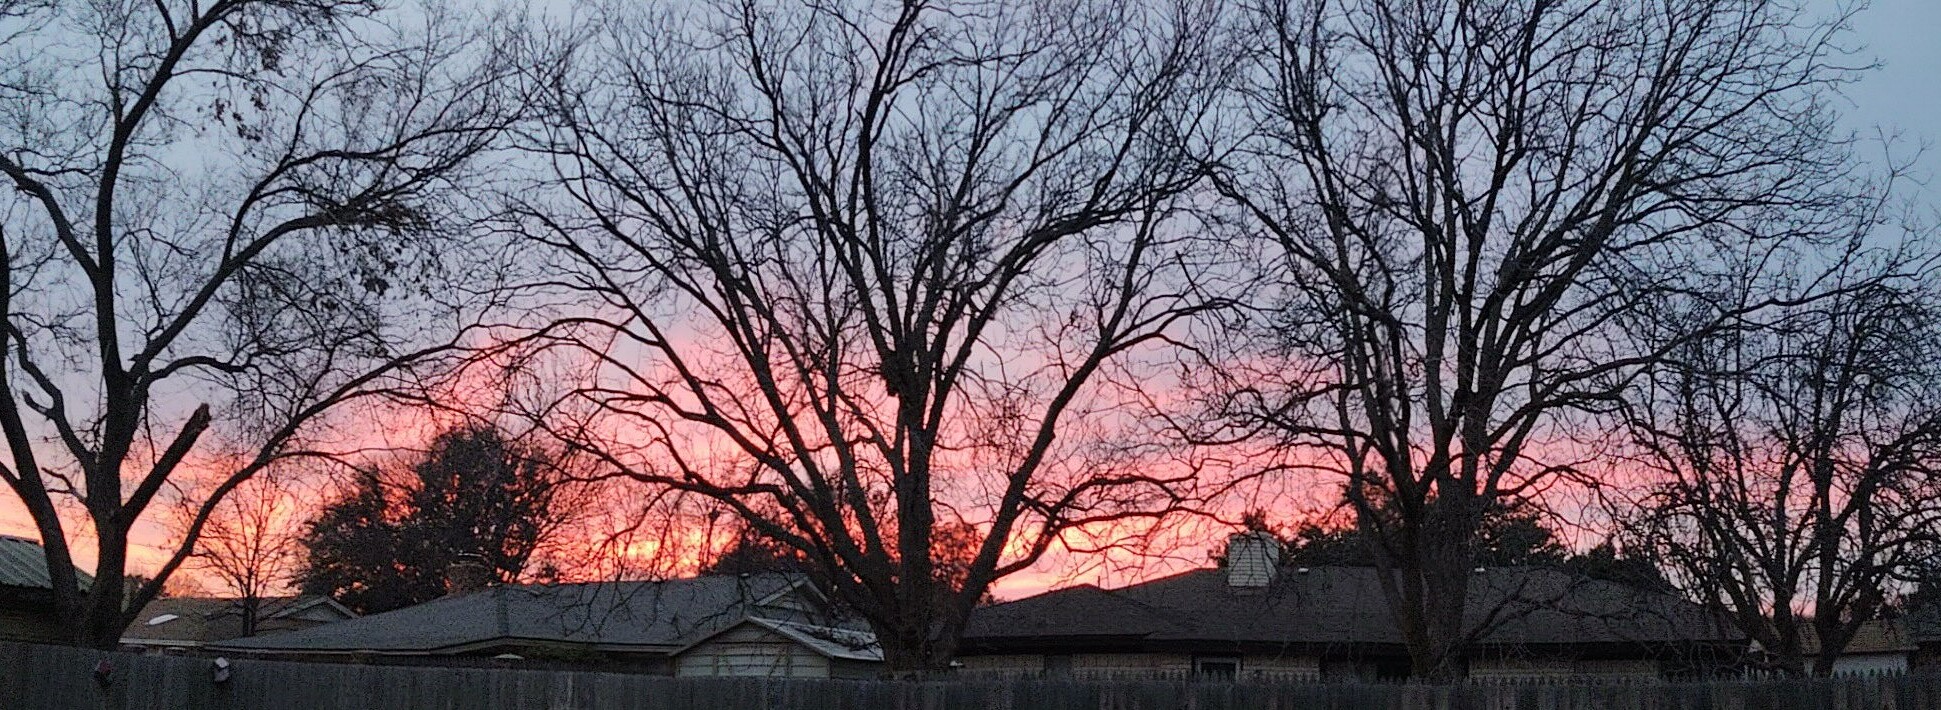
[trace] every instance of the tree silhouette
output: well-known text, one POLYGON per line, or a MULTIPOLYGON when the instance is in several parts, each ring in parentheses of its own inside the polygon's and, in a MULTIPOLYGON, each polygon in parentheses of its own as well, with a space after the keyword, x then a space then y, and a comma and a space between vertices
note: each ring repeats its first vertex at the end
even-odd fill
POLYGON ((1362 528, 1385 526, 1376 560, 1383 595, 1409 651, 1414 676, 1445 681, 1464 674, 1466 608, 1484 515, 1501 502, 1567 486, 1596 486, 1573 443, 1613 408, 1640 373, 1695 335, 1736 322, 1745 312, 1710 312, 1688 324, 1665 319, 1668 309, 1702 310, 1723 276, 1789 258, 1786 250, 1850 237, 1858 186, 1849 144, 1836 130, 1828 98, 1852 72, 1837 59, 1843 25, 1780 0, 1703 0, 1698 2, 1269 0, 1242 9, 1250 25, 1237 84, 1239 146, 1208 157, 1217 191, 1235 208, 1230 219, 1269 244, 1255 311, 1202 341, 1224 361, 1201 369, 1224 427, 1200 437, 1212 442, 1248 439, 1290 454, 1287 470, 1316 471, 1342 481, 1362 528))
POLYGON ((376 471, 360 472, 354 491, 325 507, 307 526, 302 542, 308 556, 299 575, 301 591, 311 594, 327 594, 359 613, 373 613, 410 605, 421 569, 410 563, 400 563, 400 548, 392 508, 392 501, 376 471))
POLYGON ((1864 625, 1887 613, 1893 587, 1910 581, 1941 539, 1941 371, 1934 354, 1941 349, 1940 260, 1921 239, 1897 246, 1877 237, 1840 254, 1830 269, 1804 265, 1805 277, 1839 287, 1832 295, 1788 308, 1765 324, 1694 343, 1650 374, 1629 411, 1637 442, 1641 501, 1624 518, 1621 530, 1636 547, 1651 549, 1687 593, 1727 615, 1784 673, 1830 675, 1840 654, 1864 625))
MULTIPOLYGON (((273 472, 252 478, 230 494, 206 524, 196 546, 193 566, 217 579, 235 594, 242 622, 242 636, 255 635, 263 600, 292 582, 301 560, 302 515, 300 499, 288 472, 273 472)), ((184 524, 193 523, 193 510, 184 510, 184 524)))
POLYGON ((70 643, 113 649, 126 628, 196 550, 199 536, 228 493, 281 460, 319 455, 311 436, 351 402, 419 398, 427 377, 453 363, 466 327, 477 325, 486 297, 453 281, 487 277, 456 244, 470 237, 482 154, 530 103, 512 95, 518 41, 468 18, 400 11, 375 0, 162 0, 140 3, 0 2, 0 348, 0 481, 19 499, 40 536, 58 616, 70 643), (193 514, 142 585, 130 586, 132 536, 157 522, 157 503, 180 497, 193 514), (91 586, 72 567, 77 555, 95 558, 91 586))
MULTIPOLYGON (((785 544, 763 536, 751 527, 742 525, 730 547, 704 565, 700 574, 744 574, 770 572, 786 572, 803 573, 815 577, 817 570, 804 554, 785 544)), ((980 542, 977 531, 968 525, 941 525, 932 536, 934 568, 938 576, 939 604, 948 603, 949 590, 961 587, 970 571, 980 542)), ((991 598, 987 591, 979 602, 989 602, 991 598)))
POLYGON ((1126 462, 1139 448, 1090 447, 1073 432, 1111 428, 1144 403, 1138 356, 1172 347, 1174 333, 1232 303, 1216 266, 1230 251, 1187 224, 1181 197, 1201 176, 1180 146, 1199 134, 1220 60, 1209 4, 1112 2, 956 4, 741 0, 680 5, 661 16, 611 12, 551 75, 547 125, 533 136, 554 173, 519 212, 542 273, 529 298, 584 304, 507 345, 539 348, 532 357, 587 365, 559 401, 543 408, 543 427, 629 479, 703 498, 811 559, 827 589, 872 625, 894 673, 947 669, 970 610, 995 581, 1027 568, 1076 529, 1147 525, 1180 509, 1202 481, 1187 471, 1126 462), (938 535, 961 532, 974 552, 959 569, 936 557, 938 535))
POLYGON ((306 593, 330 594, 359 613, 375 613, 429 601, 445 594, 445 569, 461 555, 478 554, 502 582, 520 579, 533 555, 570 519, 572 511, 559 497, 570 482, 554 458, 507 440, 501 432, 487 427, 464 427, 439 434, 424 457, 400 476, 364 471, 350 494, 324 508, 308 526, 303 542, 309 553, 300 584, 306 593))
POLYGON ((801 552, 765 536, 744 525, 738 531, 734 541, 728 548, 703 565, 700 571, 702 575, 726 575, 771 572, 803 572, 810 568, 801 552))
POLYGON ((1580 554, 1571 556, 1564 564, 1567 569, 1590 578, 1618 582, 1645 589, 1660 591, 1671 591, 1673 587, 1658 562, 1647 553, 1643 554, 1630 550, 1623 550, 1610 541, 1605 541, 1580 554))
MULTIPOLYGON (((1544 524, 1542 513, 1529 505, 1512 505, 1500 507, 1485 514, 1477 532, 1476 565, 1493 567, 1538 565, 1549 566, 1563 565, 1572 558, 1551 529, 1544 524)), ((1352 525, 1331 525, 1320 522, 1309 522, 1295 528, 1286 540, 1284 559, 1294 564, 1317 565, 1374 566, 1376 551, 1390 542, 1368 538, 1378 533, 1352 525)))

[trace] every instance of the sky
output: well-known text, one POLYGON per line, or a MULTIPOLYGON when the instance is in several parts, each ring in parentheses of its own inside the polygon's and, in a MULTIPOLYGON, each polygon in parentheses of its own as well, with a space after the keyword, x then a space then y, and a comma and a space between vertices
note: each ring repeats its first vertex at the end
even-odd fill
MULTIPOLYGON (((1928 205, 1941 206, 1941 185, 1934 182, 1941 173, 1941 0, 1876 0, 1855 18, 1851 40, 1862 48, 1857 60, 1878 62, 1879 67, 1864 76, 1846 92, 1849 105, 1844 108, 1847 128, 1865 137, 1881 133, 1900 136, 1894 148, 1897 159, 1916 157, 1914 177, 1927 183, 1909 186, 1928 205)), ((998 597, 1011 598, 1075 580, 1056 560, 999 584, 998 597)), ((35 537, 34 528, 10 492, 0 492, 0 533, 35 537)), ((150 529, 145 536, 159 539, 138 539, 134 557, 137 566, 159 559, 160 529, 150 529)), ((1851 4, 1851 0, 1807 0, 1816 11, 1832 12, 1851 4)), ((1098 569, 1082 576, 1096 580, 1098 569)), ((1124 576, 1123 571, 1116 575, 1107 570, 1104 577, 1124 576)), ((81 544, 82 552, 92 545, 81 544)))
MULTIPOLYGON (((1867 45, 1866 53, 1881 65, 1849 90, 1847 117, 1850 128, 1868 134, 1876 128, 1890 132, 1900 130, 1913 149, 1924 143, 1929 146, 1917 166, 1931 182, 1925 189, 1928 195, 1941 194, 1941 186, 1931 184, 1936 175, 1941 175, 1941 0, 1875 0, 1872 6, 1861 12, 1854 22, 1854 40, 1867 45)), ((1816 0, 1821 5, 1833 9, 1849 0, 1816 0)))

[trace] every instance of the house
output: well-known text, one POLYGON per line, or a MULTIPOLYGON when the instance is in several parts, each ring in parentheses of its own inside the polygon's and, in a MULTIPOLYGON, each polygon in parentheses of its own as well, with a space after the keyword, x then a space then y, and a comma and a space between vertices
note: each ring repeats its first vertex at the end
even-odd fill
MULTIPOLYGON (((156 599, 146 605, 123 635, 121 643, 124 650, 159 653, 197 650, 209 644, 244 637, 244 611, 242 600, 227 598, 177 597, 156 599)), ((266 597, 258 601, 255 635, 275 634, 356 618, 357 614, 326 595, 266 597)))
POLYGON ((212 650, 250 657, 380 663, 530 667, 567 665, 660 674, 825 677, 875 675, 882 656, 871 635, 839 621, 827 600, 800 574, 766 573, 652 581, 535 585, 491 585, 475 590, 462 588, 429 603, 306 629, 210 644, 212 650))
MULTIPOLYGON (((64 633, 60 626, 54 601, 53 588, 42 547, 37 541, 19 537, 0 535, 0 640, 14 641, 53 642, 62 640, 64 633)), ((77 570, 84 590, 91 582, 91 577, 77 570)))
POLYGON ((1902 620, 1909 641, 1917 648, 1910 658, 1910 669, 1917 671, 1934 671, 1941 670, 1941 606, 1929 606, 1912 610, 1902 620))
MULTIPOLYGON (((1905 625, 1898 620, 1876 620, 1863 623, 1856 630, 1854 636, 1834 661, 1833 675, 1899 673, 1908 671, 1913 657, 1920 649, 1908 632, 1905 625)), ((1819 636, 1811 624, 1802 627, 1801 652, 1808 660, 1808 667, 1820 651, 1819 636)))
MULTIPOLYGON (((1061 674, 1201 675, 1330 679, 1403 678, 1409 673, 1406 650, 1372 567, 1286 568, 1278 563, 1278 544, 1270 536, 1238 534, 1229 545, 1226 568, 1193 571, 1112 590, 1083 585, 977 609, 968 622, 958 661, 966 671, 1061 674)), ((1743 646, 1740 636, 1695 604, 1668 594, 1545 568, 1500 568, 1475 570, 1466 616, 1474 641, 1465 662, 1471 678, 1524 678, 1548 676, 1668 677, 1703 674, 1734 658, 1743 646)))

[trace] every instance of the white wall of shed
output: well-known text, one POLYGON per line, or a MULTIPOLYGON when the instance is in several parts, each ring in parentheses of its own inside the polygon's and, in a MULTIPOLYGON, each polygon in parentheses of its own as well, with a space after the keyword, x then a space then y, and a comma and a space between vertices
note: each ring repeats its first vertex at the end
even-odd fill
POLYGON ((675 674, 681 676, 791 677, 802 678, 830 678, 830 666, 828 659, 787 637, 753 624, 744 624, 687 650, 675 659, 675 674))
POLYGON ((1885 653, 1881 654, 1855 654, 1843 655, 1835 659, 1833 671, 1834 675, 1851 675, 1894 674, 1906 672, 1909 668, 1908 655, 1904 653, 1885 653))

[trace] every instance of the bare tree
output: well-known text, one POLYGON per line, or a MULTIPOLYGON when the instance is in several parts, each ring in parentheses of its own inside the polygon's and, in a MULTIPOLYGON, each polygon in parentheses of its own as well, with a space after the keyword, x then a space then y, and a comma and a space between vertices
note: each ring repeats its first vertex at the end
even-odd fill
MULTIPOLYGON (((192 557, 186 565, 210 575, 236 597, 242 636, 255 635, 264 599, 291 586, 299 564, 306 503, 287 471, 256 474, 226 495, 205 522, 192 557)), ((183 524, 192 526, 198 511, 193 507, 184 508, 183 524)))
POLYGON ((1474 1, 1268 0, 1251 7, 1255 42, 1238 84, 1253 130, 1230 152, 1214 155, 1216 185, 1240 209, 1239 223, 1266 236, 1281 254, 1269 265, 1280 288, 1262 292, 1260 317, 1224 341, 1240 345, 1208 387, 1226 429, 1202 433, 1208 441, 1261 440, 1285 449, 1289 466, 1341 477, 1369 541, 1385 541, 1374 556, 1387 600, 1421 678, 1448 678, 1460 674, 1469 579, 1481 515, 1506 500, 1533 499, 1555 484, 1598 484, 1580 475, 1584 451, 1571 434, 1594 428, 1641 369, 1686 335, 1656 327, 1655 311, 1706 293, 1724 269, 1713 253, 1756 254, 1774 247, 1778 233, 1809 241, 1836 227, 1850 164, 1845 142, 1833 132, 1822 98, 1848 75, 1833 44, 1841 23, 1819 24, 1779 1, 1487 0, 1474 1))
POLYGON ((1179 223, 1175 199, 1200 177, 1182 154, 1213 94, 1197 87, 1216 69, 1210 6, 1104 2, 746 2, 599 18, 604 30, 554 77, 554 125, 539 145, 555 159, 554 202, 534 202, 527 227, 552 258, 536 291, 600 307, 567 315, 524 341, 590 364, 592 375, 545 417, 551 430, 643 483, 701 495, 734 512, 760 536, 802 553, 826 587, 875 628, 893 672, 935 670, 947 664, 968 612, 994 581, 1033 564, 1069 530, 1160 517, 1190 494, 1190 470, 1141 466, 1144 451, 1106 445, 1115 415, 1138 401, 1113 386, 1190 321, 1223 303, 1211 275, 1222 252, 1179 223), (940 567, 940 554, 965 561, 958 570, 940 567))
POLYGON ((12 189, 0 202, 0 236, 5 245, 0 306, 6 314, 0 419, 8 453, 0 475, 29 510, 42 538, 61 618, 74 643, 113 647, 127 623, 185 561, 225 496, 278 458, 306 454, 303 436, 346 403, 387 395, 412 396, 414 379, 436 364, 465 315, 460 290, 430 287, 459 250, 471 168, 522 103, 512 95, 511 42, 462 17, 392 12, 377 2, 321 0, 216 0, 200 2, 26 4, 24 13, 0 19, 0 175, 12 189), (124 594, 131 534, 149 515, 157 497, 191 474, 210 484, 176 549, 142 587, 124 594), (83 589, 72 565, 76 535, 96 539, 94 584, 83 589))
POLYGON ((1784 672, 1827 675, 1861 625, 1880 618, 1893 587, 1913 581, 1941 531, 1941 375, 1934 356, 1941 347, 1941 324, 1930 266, 1856 243, 1826 279, 1839 287, 1832 296, 1794 309, 1758 328, 1738 329, 1683 346, 1650 376, 1632 416, 1644 470, 1657 474, 1641 505, 1623 527, 1634 544, 1652 550, 1686 591, 1723 612, 1784 672), (1807 638, 1817 638, 1817 654, 1807 655, 1807 638))

